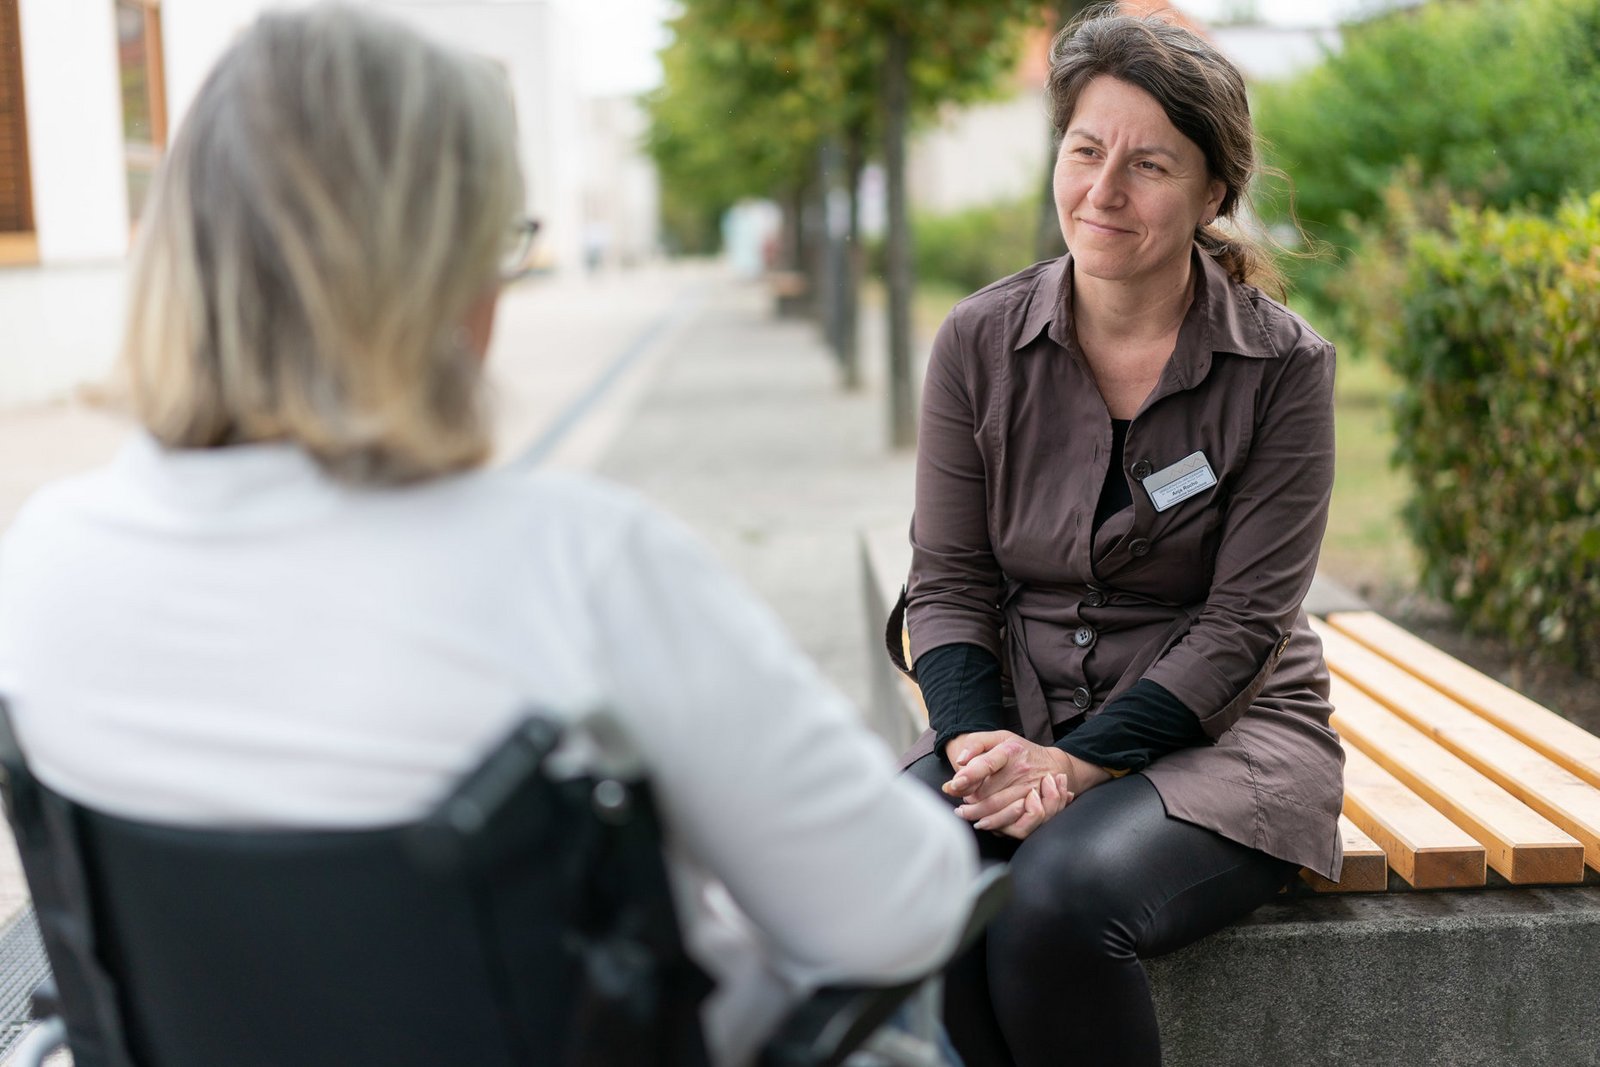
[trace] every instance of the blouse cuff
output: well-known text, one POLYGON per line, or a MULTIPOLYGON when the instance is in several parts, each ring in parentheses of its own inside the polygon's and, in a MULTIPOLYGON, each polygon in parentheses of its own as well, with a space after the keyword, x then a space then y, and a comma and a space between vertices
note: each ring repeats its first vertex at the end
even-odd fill
POLYGON ((942 755, 945 743, 955 737, 965 733, 1002 729, 1004 725, 1001 674, 998 659, 984 648, 969 643, 943 645, 925 652, 915 660, 916 674, 929 715, 929 723, 935 734, 935 752, 942 755))
POLYGON ((1102 711, 1056 743, 1057 747, 1072 755, 1116 773, 1141 770, 1155 760, 1171 752, 1208 743, 1209 738, 1199 721, 1185 704, 1164 687, 1148 678, 1143 678, 1107 704, 1102 711))

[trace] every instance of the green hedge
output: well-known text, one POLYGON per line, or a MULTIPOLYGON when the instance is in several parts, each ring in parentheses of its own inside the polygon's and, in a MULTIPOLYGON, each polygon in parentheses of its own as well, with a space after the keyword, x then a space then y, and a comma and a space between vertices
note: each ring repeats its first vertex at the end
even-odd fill
POLYGON ((1035 232, 1039 211, 1037 199, 1031 197, 999 202, 940 216, 920 214, 913 218, 913 252, 918 280, 945 282, 969 294, 1034 262, 1035 232))
POLYGON ((1401 300, 1400 335, 1387 355, 1405 384, 1397 405, 1398 458, 1415 485, 1406 520, 1422 555, 1425 587, 1455 607, 1472 627, 1508 637, 1517 647, 1589 668, 1600 666, 1600 194, 1566 202, 1554 217, 1457 209, 1446 231, 1413 234, 1401 300))

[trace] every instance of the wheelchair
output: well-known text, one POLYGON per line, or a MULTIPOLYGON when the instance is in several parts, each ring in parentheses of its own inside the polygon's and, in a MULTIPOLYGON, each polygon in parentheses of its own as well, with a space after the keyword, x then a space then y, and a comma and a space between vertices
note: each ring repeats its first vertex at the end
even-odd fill
MULTIPOLYGON (((33 777, 0 702, 0 763, 5 801, 54 977, 33 995, 35 1025, 7 1063, 35 1067, 62 1045, 70 1047, 75 1067, 435 1067, 458 1064, 476 1067, 695 1067, 708 1063, 697 1012, 712 983, 684 952, 668 885, 655 806, 643 776, 603 773, 557 776, 550 765, 564 728, 547 717, 529 716, 427 816, 411 824, 373 829, 292 831, 179 828, 116 817, 63 798, 33 777)), ((935 1045, 940 968, 914 982, 820 989, 791 1012, 761 1050, 758 1067, 937 1067, 945 1062, 935 1045), (897 1011, 917 1021, 908 1026, 883 1026, 897 1011)), ((974 888, 967 925, 954 955, 972 945, 1005 901, 1006 872, 988 868, 974 888)))

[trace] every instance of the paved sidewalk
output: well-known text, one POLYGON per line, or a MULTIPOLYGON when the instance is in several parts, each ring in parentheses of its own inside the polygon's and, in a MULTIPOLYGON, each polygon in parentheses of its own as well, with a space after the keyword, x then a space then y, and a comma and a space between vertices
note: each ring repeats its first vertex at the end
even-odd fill
POLYGON ((865 708, 870 697, 869 638, 862 608, 862 582, 857 530, 907 524, 911 513, 913 456, 888 450, 881 347, 874 315, 864 315, 863 347, 867 386, 857 393, 842 391, 836 366, 815 324, 773 318, 770 294, 761 284, 728 281, 708 288, 703 308, 667 356, 652 386, 598 465, 598 473, 636 488, 690 524, 780 615, 802 646, 857 705, 865 708))
MULTIPOLYGON (((497 423, 497 460, 520 456, 580 406, 582 417, 544 457, 556 466, 590 466, 628 404, 648 380, 653 363, 672 346, 680 317, 695 306, 694 296, 721 274, 704 265, 690 263, 572 278, 534 278, 508 289, 502 298, 488 368, 497 423), (610 387, 592 404, 578 405, 602 377, 610 387)), ((131 427, 97 399, 113 392, 107 386, 116 347, 120 312, 108 313, 102 305, 120 303, 121 269, 0 272, 0 530, 35 489, 52 480, 102 463, 114 455, 131 427), (72 293, 93 309, 86 322, 71 326, 72 293), (45 294, 30 315, 12 321, 4 315, 45 294)))

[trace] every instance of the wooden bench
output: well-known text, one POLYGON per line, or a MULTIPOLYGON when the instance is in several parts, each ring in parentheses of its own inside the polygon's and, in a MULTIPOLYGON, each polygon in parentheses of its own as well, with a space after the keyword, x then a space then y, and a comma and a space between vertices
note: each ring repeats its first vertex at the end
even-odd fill
POLYGON ((775 314, 781 318, 792 318, 811 314, 814 297, 810 279, 805 273, 794 270, 774 270, 766 275, 767 284, 773 297, 775 314))
MULTIPOLYGON (((1371 612, 1350 610, 1312 619, 1332 673, 1333 723, 1346 750, 1346 791, 1341 821, 1346 865, 1337 884, 1303 871, 1308 886, 1320 892, 1382 892, 1394 889, 1464 889, 1491 885, 1561 885, 1582 883, 1588 872, 1600 872, 1600 739, 1371 612)), ((869 631, 878 635, 910 563, 902 529, 862 535, 869 631)), ((878 699, 894 701, 895 711, 879 711, 879 719, 898 716, 907 724, 894 744, 923 729, 927 713, 914 682, 894 670, 877 649, 878 699)))
MULTIPOLYGON (((1600 1064, 1600 984, 1591 976, 1600 941, 1600 739, 1357 605, 1335 604, 1313 619, 1333 674, 1334 719, 1347 755, 1343 818, 1347 862, 1337 884, 1303 872, 1304 884, 1235 924, 1176 953, 1146 961, 1167 1067, 1314 1061, 1321 1067, 1532 1067, 1600 1064)), ((861 550, 875 702, 875 726, 902 749, 924 726, 927 714, 914 684, 894 670, 881 648, 884 622, 909 566, 904 527, 863 533, 861 550)))

